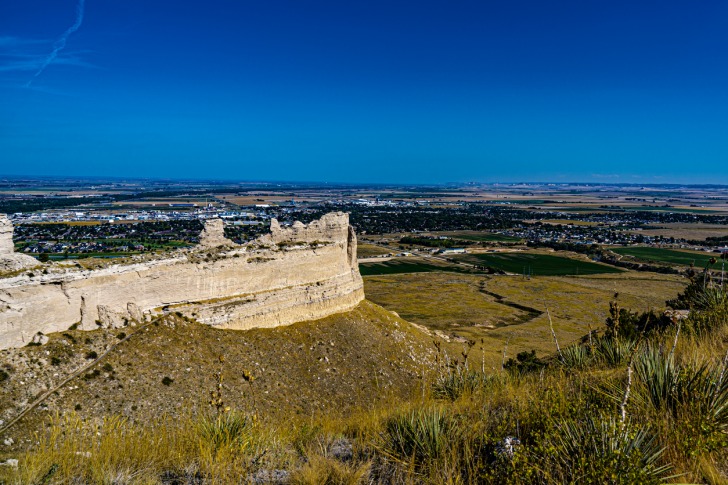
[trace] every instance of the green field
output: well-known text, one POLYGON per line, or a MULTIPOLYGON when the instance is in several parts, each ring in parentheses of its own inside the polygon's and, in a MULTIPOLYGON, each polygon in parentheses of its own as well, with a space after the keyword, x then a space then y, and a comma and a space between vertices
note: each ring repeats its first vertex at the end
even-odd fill
POLYGON ((493 267, 511 273, 521 274, 525 272, 535 276, 589 275, 621 272, 621 270, 610 266, 555 255, 525 252, 507 253, 468 254, 454 257, 458 260, 472 264, 493 267))
POLYGON ((454 264, 450 265, 446 264, 434 264, 418 259, 405 260, 399 259, 392 259, 381 262, 365 263, 359 263, 359 269, 362 276, 374 276, 395 274, 412 273, 443 272, 452 272, 474 274, 479 273, 476 270, 454 264))
POLYGON ((631 256, 641 261, 648 262, 661 262, 674 264, 687 265, 694 264, 699 267, 705 267, 709 259, 720 255, 711 253, 704 253, 667 249, 648 247, 618 247, 610 249, 616 253, 625 256, 631 256))

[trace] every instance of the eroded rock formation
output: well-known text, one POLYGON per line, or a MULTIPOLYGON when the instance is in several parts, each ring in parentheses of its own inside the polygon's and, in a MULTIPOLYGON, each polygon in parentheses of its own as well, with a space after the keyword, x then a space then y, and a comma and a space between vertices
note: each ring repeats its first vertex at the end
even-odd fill
POLYGON ((215 247, 219 246, 232 245, 232 241, 225 238, 224 233, 224 225, 222 219, 215 218, 213 219, 209 219, 205 221, 203 229, 200 234, 200 246, 207 247, 215 247))
POLYGON ((0 272, 15 271, 38 265, 38 261, 34 258, 30 256, 14 252, 13 233, 13 226, 11 222, 4 214, 0 214, 0 272))
POLYGON ((127 265, 117 265, 97 270, 70 270, 32 276, 25 274, 0 280, 0 349, 25 345, 39 332, 46 333, 64 330, 77 323, 83 329, 134 324, 162 311, 179 311, 204 323, 224 328, 240 329, 278 326, 326 316, 351 309, 364 298, 362 281, 356 261, 356 238, 345 213, 331 213, 307 225, 296 223, 290 228, 281 227, 275 219, 271 221, 271 233, 241 247, 224 238, 221 220, 208 221, 201 237, 201 244, 193 250, 180 251, 171 257, 127 265))

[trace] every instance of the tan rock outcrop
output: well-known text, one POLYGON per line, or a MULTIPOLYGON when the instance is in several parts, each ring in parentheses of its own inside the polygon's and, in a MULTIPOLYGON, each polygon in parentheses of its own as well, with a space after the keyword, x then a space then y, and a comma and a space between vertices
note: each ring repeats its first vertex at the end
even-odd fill
POLYGON ((228 239, 224 237, 224 225, 222 219, 215 218, 205 220, 203 229, 200 234, 200 245, 204 247, 214 247, 234 244, 228 239))
POLYGON ((282 227, 274 220, 271 224, 271 233, 243 246, 223 238, 221 221, 208 223, 198 249, 179 252, 173 257, 123 266, 119 265, 101 269, 0 279, 0 348, 26 345, 37 332, 47 333, 64 330, 78 322, 83 329, 129 325, 162 311, 179 311, 204 323, 221 327, 240 329, 278 326, 326 316, 351 309, 364 298, 362 281, 356 261, 356 237, 348 222, 348 214, 332 212, 307 225, 297 223, 289 228, 282 227))
POLYGON ((11 222, 5 214, 0 214, 0 255, 10 254, 14 252, 13 235, 13 227, 11 222))
POLYGON ((0 214, 0 272, 15 271, 38 265, 38 261, 34 258, 30 256, 14 252, 13 233, 13 227, 12 223, 5 214, 0 214))

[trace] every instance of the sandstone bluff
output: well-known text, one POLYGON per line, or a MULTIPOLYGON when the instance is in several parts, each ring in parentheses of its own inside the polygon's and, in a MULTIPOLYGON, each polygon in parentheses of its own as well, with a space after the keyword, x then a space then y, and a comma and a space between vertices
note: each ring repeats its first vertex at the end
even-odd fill
POLYGON ((64 267, 57 263, 42 264, 31 257, 13 252, 12 225, 4 215, 0 215, 0 262, 4 277, 0 276, 0 348, 19 347, 31 342, 37 335, 65 330, 74 325, 86 330, 137 324, 165 311, 178 311, 203 323, 221 328, 236 329, 279 326, 323 317, 352 309, 364 299, 363 284, 356 261, 356 236, 346 213, 330 213, 307 225, 297 222, 289 227, 281 227, 274 218, 271 222, 271 232, 245 245, 238 245, 224 237, 222 221, 218 219, 207 221, 196 248, 178 251, 169 257, 92 270, 64 267))

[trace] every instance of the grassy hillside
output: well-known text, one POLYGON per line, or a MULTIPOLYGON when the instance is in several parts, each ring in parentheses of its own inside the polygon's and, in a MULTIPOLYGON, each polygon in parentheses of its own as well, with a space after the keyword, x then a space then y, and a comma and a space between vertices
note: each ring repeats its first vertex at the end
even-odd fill
MULTIPOLYGON (((0 467, 0 479, 10 483, 285 483, 469 484, 502 483, 529 484, 582 484, 725 483, 728 478, 728 318, 728 294, 716 288, 694 289, 682 301, 693 306, 689 318, 679 321, 625 311, 619 298, 611 302, 611 322, 583 343, 564 347, 544 359, 525 352, 509 360, 503 369, 483 371, 466 346, 460 354, 441 346, 422 386, 408 399, 374 400, 378 386, 370 387, 355 413, 319 413, 299 421, 292 412, 277 420, 258 420, 252 402, 237 401, 234 375, 226 370, 233 359, 211 363, 205 370, 222 369, 224 379, 212 378, 213 399, 221 408, 193 417, 180 412, 175 420, 160 415, 129 421, 114 413, 100 420, 71 413, 48 420, 26 453, 17 454, 20 467, 0 467)), ((167 339, 185 341, 191 329, 187 321, 172 319, 148 332, 155 352, 161 352, 167 339)), ((312 337, 304 344, 312 348, 328 325, 319 320, 314 330, 294 329, 287 337, 312 337)), ((360 339, 345 350, 361 361, 373 337, 355 333, 348 335, 360 339)), ((388 314, 366 303, 357 316, 386 322, 388 314)), ((402 329, 375 322, 371 334, 402 329)), ((260 383, 244 373, 242 381, 251 389, 260 383)), ((204 359, 214 359, 214 350, 202 350, 204 359)), ((377 368, 388 368, 389 361, 381 360, 377 368)), ((227 350, 230 343, 220 339, 220 345, 227 350)), ((257 362, 258 354, 244 366, 257 362)))
MULTIPOLYGON (((138 330, 129 340, 118 345, 96 364, 58 390, 3 436, 24 447, 31 442, 32 434, 51 413, 75 411, 84 420, 117 414, 142 423, 163 415, 181 417, 209 409, 210 391, 216 389, 216 372, 222 371, 228 405, 256 413, 259 418, 267 421, 307 419, 320 413, 340 415, 387 400, 407 398, 422 385, 423 367, 429 367, 434 349, 430 336, 374 304, 363 302, 355 310, 316 321, 271 329, 257 329, 246 331, 220 330, 172 315, 138 330), (245 380, 244 375, 253 376, 253 384, 245 380)), ((6 423, 43 391, 60 382, 64 376, 90 362, 119 341, 115 336, 131 334, 136 329, 128 328, 110 333, 102 330, 90 332, 74 331, 51 335, 51 341, 45 346, 1 351, 7 374, 2 393, 3 419, 6 423)))
MULTIPOLYGON (((40 411, 0 438, 12 437, 22 445, 3 454, 19 459, 19 467, 0 467, 0 483, 85 483, 500 484, 580 484, 727 483, 728 467, 728 293, 699 276, 675 303, 692 309, 682 321, 657 313, 628 310, 631 301, 651 301, 675 281, 655 275, 630 283, 625 274, 577 278, 543 278, 531 282, 538 291, 520 296, 534 300, 545 294, 553 303, 554 331, 563 337, 559 321, 567 310, 576 317, 593 296, 619 285, 607 303, 607 323, 594 328, 590 337, 541 355, 526 351, 510 352, 502 367, 486 368, 475 355, 479 342, 450 344, 431 338, 378 306, 365 302, 353 312, 306 324, 248 332, 217 331, 172 315, 148 327, 108 352, 99 374, 72 385, 49 404, 49 410, 64 410, 62 417, 40 411), (77 411, 71 409, 80 398, 86 399, 77 411), (126 407, 133 401, 144 406, 126 407)), ((467 277, 439 274, 441 288, 469 293, 467 277)), ((525 286, 508 287, 506 277, 487 281, 485 285, 516 299, 525 286)), ((52 345, 13 351, 36 360, 47 359, 52 345)), ((16 368, 5 383, 28 378, 16 368)), ((542 323, 547 341, 551 338, 548 321, 542 323)))

